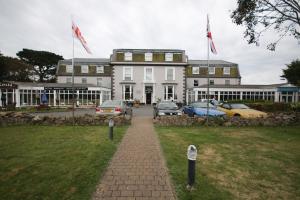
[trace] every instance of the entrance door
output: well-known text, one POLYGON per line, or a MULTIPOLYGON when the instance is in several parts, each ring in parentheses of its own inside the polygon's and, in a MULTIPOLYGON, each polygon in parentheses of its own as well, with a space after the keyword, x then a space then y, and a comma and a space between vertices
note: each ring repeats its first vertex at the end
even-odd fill
POLYGON ((145 86, 146 101, 146 104, 151 104, 152 102, 152 96, 153 86, 145 86))

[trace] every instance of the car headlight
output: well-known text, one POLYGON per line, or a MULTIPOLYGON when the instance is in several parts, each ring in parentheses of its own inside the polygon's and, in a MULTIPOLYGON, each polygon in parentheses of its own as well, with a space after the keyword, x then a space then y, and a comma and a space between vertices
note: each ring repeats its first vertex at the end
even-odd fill
POLYGON ((158 115, 165 115, 165 113, 163 112, 158 112, 158 115))
POLYGON ((177 115, 182 115, 182 112, 178 112, 177 115))

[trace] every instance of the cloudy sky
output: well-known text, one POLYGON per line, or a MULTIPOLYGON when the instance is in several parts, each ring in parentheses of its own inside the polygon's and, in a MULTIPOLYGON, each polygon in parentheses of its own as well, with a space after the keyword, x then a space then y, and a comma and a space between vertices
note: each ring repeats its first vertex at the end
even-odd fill
POLYGON ((248 45, 243 36, 244 28, 233 24, 229 14, 236 6, 236 0, 119 0, 39 0, 0 0, 0 50, 4 55, 15 57, 17 52, 25 48, 49 51, 61 55, 65 58, 72 58, 71 15, 80 28, 93 54, 87 54, 77 40, 75 44, 75 57, 85 57, 108 58, 114 48, 152 48, 181 49, 185 50, 190 59, 207 59, 206 16, 209 12, 212 33, 218 54, 212 55, 210 59, 221 59, 239 64, 243 84, 267 84, 285 82, 279 79, 283 68, 293 60, 300 57, 300 44, 293 38, 287 37, 282 40, 274 53, 266 49, 267 42, 277 40, 276 33, 272 32, 265 34, 261 41, 260 46, 248 45))

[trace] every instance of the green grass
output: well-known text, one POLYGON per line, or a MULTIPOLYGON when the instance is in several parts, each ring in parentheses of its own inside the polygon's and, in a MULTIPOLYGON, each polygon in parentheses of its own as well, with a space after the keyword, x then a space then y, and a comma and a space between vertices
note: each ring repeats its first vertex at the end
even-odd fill
POLYGON ((114 142, 109 141, 107 136, 108 131, 108 127, 90 126, 78 126, 74 128, 70 126, 13 126, 0 128, 0 199, 90 199, 101 176, 117 147, 127 127, 116 127, 114 130, 114 142))
POLYGON ((294 127, 276 127, 242 128, 230 127, 226 128, 222 127, 195 127, 189 128, 167 127, 156 127, 167 162, 168 167, 179 199, 295 199, 300 198, 300 126, 294 127), (198 150, 198 155, 196 163, 196 179, 195 190, 190 192, 186 190, 187 178, 187 159, 186 152, 189 144, 194 144, 198 150))

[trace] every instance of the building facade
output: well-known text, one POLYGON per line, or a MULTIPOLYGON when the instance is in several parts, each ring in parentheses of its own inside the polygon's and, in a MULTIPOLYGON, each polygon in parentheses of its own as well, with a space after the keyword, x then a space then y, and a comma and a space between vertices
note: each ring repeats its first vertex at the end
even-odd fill
POLYGON ((241 85, 241 76, 239 70, 238 64, 226 61, 218 60, 210 60, 208 65, 207 60, 189 60, 184 50, 170 49, 115 49, 109 58, 74 58, 74 70, 71 59, 58 61, 57 70, 57 83, 22 83, 6 82, 0 83, 0 107, 10 104, 14 104, 18 107, 39 105, 43 96, 47 99, 49 105, 54 106, 59 106, 72 105, 73 102, 80 106, 94 106, 99 104, 108 99, 120 99, 128 101, 132 101, 136 100, 145 104, 150 104, 155 103, 161 100, 170 100, 179 103, 185 104, 203 99, 212 98, 223 101, 234 100, 250 100, 254 101, 263 100, 277 102, 299 102, 300 98, 300 88, 289 84, 255 85, 241 85), (74 73, 74 96, 72 86, 72 76, 74 73), (210 89, 207 95, 207 88, 208 84, 210 89))

